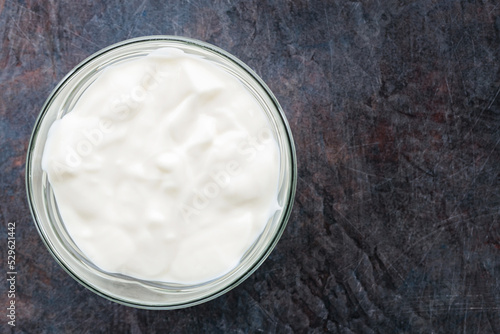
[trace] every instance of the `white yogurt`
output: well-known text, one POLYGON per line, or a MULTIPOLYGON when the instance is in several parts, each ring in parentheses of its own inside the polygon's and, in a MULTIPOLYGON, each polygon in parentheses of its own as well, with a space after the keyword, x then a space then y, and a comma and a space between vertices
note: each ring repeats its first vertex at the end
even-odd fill
POLYGON ((172 48, 164 48, 139 59, 126 61, 109 67, 87 88, 69 113, 52 125, 44 151, 41 167, 47 172, 63 222, 71 238, 88 259, 104 271, 122 274, 140 279, 188 284, 203 282, 221 276, 234 268, 262 231, 270 218, 279 207, 277 201, 279 166, 278 147, 265 112, 255 98, 237 79, 209 61, 172 48))

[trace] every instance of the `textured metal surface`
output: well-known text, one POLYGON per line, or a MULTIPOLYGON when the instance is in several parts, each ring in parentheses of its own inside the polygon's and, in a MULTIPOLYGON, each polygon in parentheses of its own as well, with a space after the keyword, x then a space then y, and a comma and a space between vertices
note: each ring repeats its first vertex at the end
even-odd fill
MULTIPOLYGON (((313 1, 128 1, 0 1, 0 241, 2 272, 6 270, 7 222, 17 221, 18 279, 17 283, 17 333, 126 333, 264 332, 399 333, 500 333, 500 5, 495 1, 313 1), (103 47, 128 38, 154 34, 182 35, 213 43, 236 55, 261 75, 275 93, 286 112, 295 138, 299 163, 299 180, 295 205, 290 222, 275 251, 256 273, 233 291, 209 303, 178 311, 152 311, 138 310, 111 303, 78 285, 57 265, 43 245, 32 222, 25 197, 24 178, 25 156, 30 133, 42 104, 57 82, 81 60, 103 47)), ((1 309, 7 308, 6 284, 0 284, 1 309)), ((9 333, 4 310, 0 311, 1 333, 9 333)))

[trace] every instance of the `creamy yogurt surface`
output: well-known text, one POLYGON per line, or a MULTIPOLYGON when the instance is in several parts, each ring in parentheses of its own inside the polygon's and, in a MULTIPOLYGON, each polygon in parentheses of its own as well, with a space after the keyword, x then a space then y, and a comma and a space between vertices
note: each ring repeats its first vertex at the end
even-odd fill
POLYGON ((47 173, 64 226, 74 242, 88 259, 102 270, 146 280, 188 284, 201 283, 220 276, 234 268, 261 233, 271 217, 278 210, 279 148, 265 112, 255 98, 239 80, 210 61, 174 48, 163 48, 145 56, 109 66, 88 86, 70 111, 52 125, 43 153, 42 167, 47 173))

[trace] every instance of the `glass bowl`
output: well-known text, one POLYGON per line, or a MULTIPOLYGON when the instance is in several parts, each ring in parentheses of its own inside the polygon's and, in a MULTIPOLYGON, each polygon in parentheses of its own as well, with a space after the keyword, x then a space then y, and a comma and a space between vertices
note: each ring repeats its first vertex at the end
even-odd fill
POLYGON ((233 288, 243 281, 261 265, 275 246, 284 230, 292 208, 295 193, 297 173, 295 150, 291 132, 284 113, 275 97, 263 81, 244 63, 220 48, 196 40, 171 36, 149 36, 124 41, 110 46, 94 54, 75 67, 57 86, 46 101, 36 122, 28 148, 26 168, 26 183, 29 206, 36 226, 40 235, 50 252, 61 266, 77 281, 92 291, 112 301, 134 307, 152 309, 173 309, 186 307, 202 303, 217 297, 233 288), (266 112, 272 130, 279 147, 280 168, 278 188, 278 201, 281 207, 268 221, 262 233, 245 254, 237 266, 225 275, 203 283, 190 285, 141 280, 132 277, 104 272, 92 263, 75 245, 66 231, 58 211, 57 205, 47 176, 41 167, 41 159, 49 128, 55 120, 59 119, 69 112, 87 87, 92 83, 107 66, 121 62, 142 57, 157 49, 171 46, 180 49, 187 53, 203 57, 238 79, 258 101, 266 112))

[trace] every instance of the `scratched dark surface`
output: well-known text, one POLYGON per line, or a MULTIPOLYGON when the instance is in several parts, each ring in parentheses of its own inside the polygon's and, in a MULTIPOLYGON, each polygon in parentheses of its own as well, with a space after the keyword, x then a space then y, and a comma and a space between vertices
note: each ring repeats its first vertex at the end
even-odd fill
MULTIPOLYGON (((17 221, 17 310, 15 333, 200 333, 205 332, 264 333, 500 333, 500 3, 493 1, 372 1, 160 1, 0 1, 0 218, 1 269, 6 272, 7 222, 17 221), (80 286, 59 267, 40 240, 27 207, 24 182, 25 155, 32 127, 46 97, 59 81, 76 64, 99 49, 124 39, 151 34, 181 35, 207 41, 228 50, 252 67, 269 84, 284 108, 294 135, 298 157, 299 177, 294 210, 285 233, 271 256, 256 273, 234 290, 207 304, 176 311, 151 311, 134 309, 109 302, 80 286)), ((7 308, 7 283, 0 284, 1 310, 7 308)), ((0 333, 10 332, 4 311, 0 311, 0 333)))

